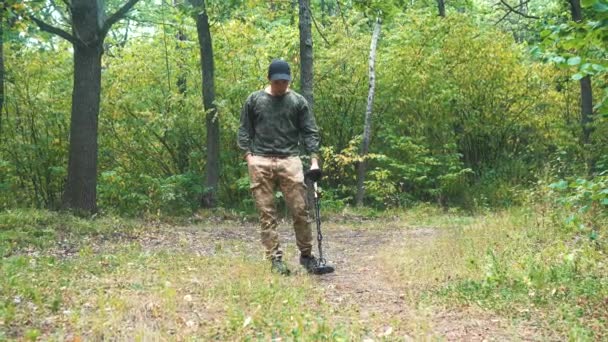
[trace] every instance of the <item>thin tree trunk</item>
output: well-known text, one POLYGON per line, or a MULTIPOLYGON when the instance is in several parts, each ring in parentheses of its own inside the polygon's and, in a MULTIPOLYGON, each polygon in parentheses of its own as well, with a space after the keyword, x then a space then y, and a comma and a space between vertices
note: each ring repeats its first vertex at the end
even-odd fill
MULTIPOLYGON (((314 106, 313 87, 313 64, 314 58, 313 51, 312 30, 311 25, 310 0, 299 0, 299 27, 300 49, 300 67, 301 71, 300 76, 300 91, 307 101, 312 112, 314 106)), ((309 182, 308 184, 307 199, 309 206, 314 202, 314 194, 312 190, 312 183, 309 182)), ((309 210, 309 216, 313 217, 313 210, 309 210)))
POLYGON ((443 0, 437 0, 439 16, 444 17, 446 16, 445 7, 445 1, 443 0))
POLYGON ((571 13, 573 21, 577 22, 581 22, 583 20, 582 9, 580 2, 580 0, 569 0, 571 8, 571 13))
POLYGON ((313 89, 313 44, 311 26, 310 0, 299 0, 299 24, 300 46, 301 73, 300 86, 300 90, 303 96, 305 97, 309 104, 310 109, 312 110, 314 106, 313 89))
MULTIPOLYGON (((592 124, 593 105, 593 101, 591 80, 590 76, 585 76, 580 80, 581 100, 581 121, 580 119, 582 130, 582 143, 585 145, 590 143, 590 138, 592 131, 591 122, 592 124)), ((569 0, 571 7, 571 13, 573 21, 578 22, 582 22, 583 16, 580 0, 569 0)))
MULTIPOLYGON (((187 90, 187 78, 185 68, 185 61, 181 60, 179 62, 180 73, 177 80, 177 85, 178 91, 180 95, 185 95, 187 90)), ((187 38, 181 29, 177 32, 177 37, 176 37, 179 42, 183 42, 187 40, 187 38)), ((183 50, 178 42, 177 50, 183 50)))
POLYGON ((320 4, 321 12, 321 21, 323 25, 327 25, 327 18, 326 20, 328 13, 328 5, 327 5, 325 0, 321 0, 320 4))
POLYGON ((3 127, 4 101, 5 97, 4 88, 5 83, 4 79, 5 75, 4 54, 4 38, 3 34, 5 10, 3 5, 0 8, 0 142, 2 141, 3 131, 3 127))
POLYGON ((591 79, 589 75, 580 80, 581 98, 581 122, 583 138, 583 144, 588 144, 592 141, 590 138, 593 130, 591 126, 593 119, 592 117, 593 113, 593 105, 592 88, 591 79))
POLYGON ((291 0, 291 11, 290 24, 293 25, 295 24, 295 17, 296 9, 298 5, 298 0, 291 0))
POLYGON ((202 198, 201 205, 206 208, 211 208, 217 206, 217 195, 219 180, 219 172, 220 136, 219 121, 215 104, 214 71, 213 49, 208 16, 202 0, 203 10, 197 15, 197 26, 198 38, 200 46, 200 54, 202 70, 202 92, 204 108, 206 112, 206 121, 207 137, 206 141, 207 155, 205 185, 206 190, 202 198))
POLYGON ((361 152, 362 161, 358 164, 357 171, 357 183, 356 206, 362 206, 365 193, 365 189, 364 185, 367 166, 367 162, 366 158, 369 150, 371 135, 373 104, 375 92, 375 83, 376 79, 375 74, 375 67, 376 51, 381 29, 381 22, 378 17, 375 24, 371 41, 369 61, 369 88, 365 118, 363 138, 361 152))
MULTIPOLYGON (((182 123, 182 120, 178 120, 178 124, 176 128, 177 148, 177 168, 181 174, 185 173, 189 164, 189 145, 185 133, 185 124, 182 123)), ((187 72, 185 68, 186 63, 183 56, 184 52, 180 52, 183 50, 180 43, 187 40, 186 36, 180 28, 177 34, 178 43, 176 48, 180 55, 178 66, 179 70, 177 80, 177 85, 178 91, 181 96, 179 100, 180 105, 180 109, 184 107, 184 102, 187 90, 187 72)))

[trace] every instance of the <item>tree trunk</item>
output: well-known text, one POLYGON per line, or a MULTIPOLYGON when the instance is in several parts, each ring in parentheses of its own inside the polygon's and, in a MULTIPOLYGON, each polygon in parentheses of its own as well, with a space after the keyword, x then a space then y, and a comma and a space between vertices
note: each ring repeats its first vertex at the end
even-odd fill
MULTIPOLYGON (((185 67, 185 61, 181 58, 178 66, 180 70, 177 80, 177 85, 178 91, 181 96, 185 95, 187 90, 187 77, 185 67)), ((183 42, 187 40, 186 36, 181 29, 178 32, 176 37, 179 42, 183 42)), ((176 50, 181 51, 179 50, 184 50, 178 42, 176 50)))
POLYGON ((2 6, 0 9, 0 142, 2 141, 3 131, 3 116, 4 112, 3 109, 5 93, 4 92, 4 83, 5 85, 4 78, 5 74, 4 57, 4 51, 3 47, 4 39, 3 40, 4 16, 5 10, 2 6))
POLYGON ((93 213, 97 212, 96 199, 97 169, 97 151, 98 119, 100 100, 101 78, 101 65, 102 45, 99 41, 89 47, 77 43, 74 47, 74 73, 69 150, 68 176, 63 199, 63 206, 70 209, 74 209, 88 213, 93 213))
POLYGON ((33 16, 32 20, 43 30, 61 37, 72 43, 74 50, 74 71, 69 151, 68 174, 62 201, 65 209, 73 209, 82 214, 89 214, 97 212, 96 197, 97 175, 97 154, 98 119, 100 103, 101 79, 101 58, 103 51, 103 41, 112 25, 124 16, 139 0, 129 0, 110 17, 106 19, 103 0, 72 0, 70 8, 72 21, 72 34, 52 26, 33 16))
POLYGON ((295 17, 296 9, 298 5, 298 0, 291 0, 291 9, 290 24, 293 25, 295 24, 295 17))
POLYGON ((63 208, 73 209, 85 213, 93 213, 97 212, 96 197, 97 173, 97 150, 98 118, 100 102, 101 78, 101 57, 103 48, 99 22, 103 20, 103 9, 98 1, 74 0, 72 4, 73 31, 78 40, 74 45, 74 72, 69 150, 68 175, 63 198, 63 208))
MULTIPOLYGON (((582 143, 585 145, 590 143, 590 138, 592 131, 591 122, 592 124, 593 105, 592 88, 590 76, 586 76, 580 80, 581 98, 581 121, 580 119, 582 130, 582 143)), ((582 22, 583 18, 582 10, 580 0, 569 0, 571 7, 571 13, 573 21, 578 22, 582 22)))
POLYGON ((321 0, 320 4, 321 12, 321 21, 323 25, 327 25, 327 5, 325 1, 326 0, 321 0))
POLYGON ((581 98, 581 116, 582 136, 582 140, 583 144, 589 144, 591 141, 590 137, 593 130, 591 126, 593 119, 592 117, 593 113, 593 105, 592 88, 591 79, 589 75, 580 80, 581 98))
POLYGON ((437 0, 439 16, 444 17, 446 16, 445 9, 445 1, 443 0, 437 0))
POLYGON ((201 205, 206 208, 211 208, 217 206, 217 193, 219 181, 219 174, 220 134, 219 121, 215 104, 214 71, 213 49, 208 16, 202 1, 203 9, 197 16, 197 26, 198 38, 200 46, 200 53, 202 72, 202 92, 204 108, 206 113, 206 125, 207 135, 206 139, 207 155, 205 185, 205 192, 203 195, 201 205))
MULTIPOLYGON (((186 134, 186 124, 182 123, 182 120, 178 119, 177 126, 175 130, 175 134, 177 141, 177 167, 180 173, 184 174, 188 168, 190 162, 189 159, 190 144, 188 142, 186 134)), ((187 40, 186 36, 180 28, 176 37, 178 41, 176 48, 179 53, 178 66, 179 70, 177 80, 177 85, 178 91, 181 96, 179 100, 180 105, 180 109, 184 108, 184 102, 187 90, 187 78, 186 63, 183 50, 180 42, 183 42, 187 40)), ((174 6, 176 5, 174 1, 174 6)))
MULTIPOLYGON (((314 106, 313 87, 313 59, 314 61, 313 49, 312 32, 311 25, 310 0, 299 0, 299 27, 300 49, 300 92, 308 102, 311 112, 314 106)), ((307 191, 307 200, 310 207, 313 202, 314 204, 314 196, 312 184, 311 182, 307 182, 309 191, 307 191)), ((314 217, 313 210, 309 210, 309 214, 312 219, 314 217)))
POLYGON ((376 51, 381 29, 381 22, 378 17, 375 24, 371 41, 369 61, 369 88, 365 118, 363 138, 361 152, 362 161, 357 165, 357 183, 356 206, 362 206, 365 193, 364 183, 367 166, 367 161, 366 159, 369 149, 371 134, 373 103, 375 92, 375 67, 376 51))
POLYGON ((299 23, 300 45, 301 74, 300 85, 300 91, 307 101, 308 101, 310 109, 313 110, 314 105, 313 90, 313 46, 311 26, 310 0, 299 0, 299 23))
POLYGON ((571 8, 571 13, 573 21, 577 22, 581 22, 583 18, 582 13, 582 8, 580 2, 580 0, 569 0, 571 8))

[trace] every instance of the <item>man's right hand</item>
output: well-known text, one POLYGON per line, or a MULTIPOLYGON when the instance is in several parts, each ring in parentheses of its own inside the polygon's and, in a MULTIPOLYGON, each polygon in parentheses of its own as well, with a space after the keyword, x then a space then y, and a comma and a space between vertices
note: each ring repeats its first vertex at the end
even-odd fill
POLYGON ((313 182, 318 182, 321 178, 322 177, 322 173, 321 169, 317 167, 318 168, 311 169, 305 173, 305 178, 308 179, 313 182))

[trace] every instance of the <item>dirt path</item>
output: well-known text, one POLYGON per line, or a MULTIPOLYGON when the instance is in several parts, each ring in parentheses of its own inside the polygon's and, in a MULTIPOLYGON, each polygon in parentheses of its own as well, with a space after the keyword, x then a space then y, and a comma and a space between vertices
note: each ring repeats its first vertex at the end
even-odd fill
POLYGON ((409 290, 393 280, 383 265, 379 252, 416 244, 431 244, 441 231, 430 227, 411 228, 386 225, 382 230, 357 229, 348 224, 328 224, 328 252, 330 258, 337 268, 336 273, 319 277, 319 282, 326 290, 328 302, 340 312, 344 310, 357 310, 362 322, 379 328, 370 335, 409 340, 432 339, 445 339, 451 341, 475 341, 536 340, 534 328, 527 325, 513 326, 509 321, 480 312, 462 311, 433 308, 417 308, 405 294, 409 290))
MULTIPOLYGON (((383 266, 378 251, 384 251, 413 244, 431 244, 441 231, 434 228, 414 228, 397 226, 398 222, 374 229, 361 228, 361 222, 331 223, 324 224, 324 250, 330 263, 336 266, 336 273, 316 277, 326 296, 327 303, 332 306, 337 317, 344 316, 346 320, 359 316, 358 324, 377 328, 369 332, 370 340, 380 337, 400 340, 443 339, 451 341, 530 341, 539 340, 536 330, 528 324, 514 325, 508 320, 470 309, 449 310, 436 308, 417 308, 405 294, 409 290, 391 279, 389 272, 383 266)), ((230 248, 231 244, 237 242, 241 249, 238 253, 261 256, 261 246, 258 239, 258 229, 255 223, 220 223, 216 225, 173 227, 170 235, 164 229, 142 236, 138 239, 146 249, 179 250, 203 255, 212 253, 219 248, 230 248)), ((293 233, 288 223, 283 222, 279 228, 282 245, 291 252, 286 253, 289 265, 295 270, 298 262, 293 233)))

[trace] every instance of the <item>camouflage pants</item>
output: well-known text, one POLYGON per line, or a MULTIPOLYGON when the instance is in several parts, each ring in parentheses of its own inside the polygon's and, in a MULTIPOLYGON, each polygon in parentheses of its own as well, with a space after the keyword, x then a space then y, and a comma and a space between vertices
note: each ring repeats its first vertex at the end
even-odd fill
POLYGON ((303 167, 300 158, 296 156, 283 158, 259 156, 252 155, 249 160, 248 168, 251 184, 251 189, 261 221, 261 242, 265 248, 266 258, 281 257, 283 253, 280 247, 277 229, 277 217, 274 194, 277 183, 284 196, 285 201, 292 215, 298 250, 304 255, 309 255, 312 250, 312 242, 311 221, 308 214, 306 187, 304 182, 303 167))

